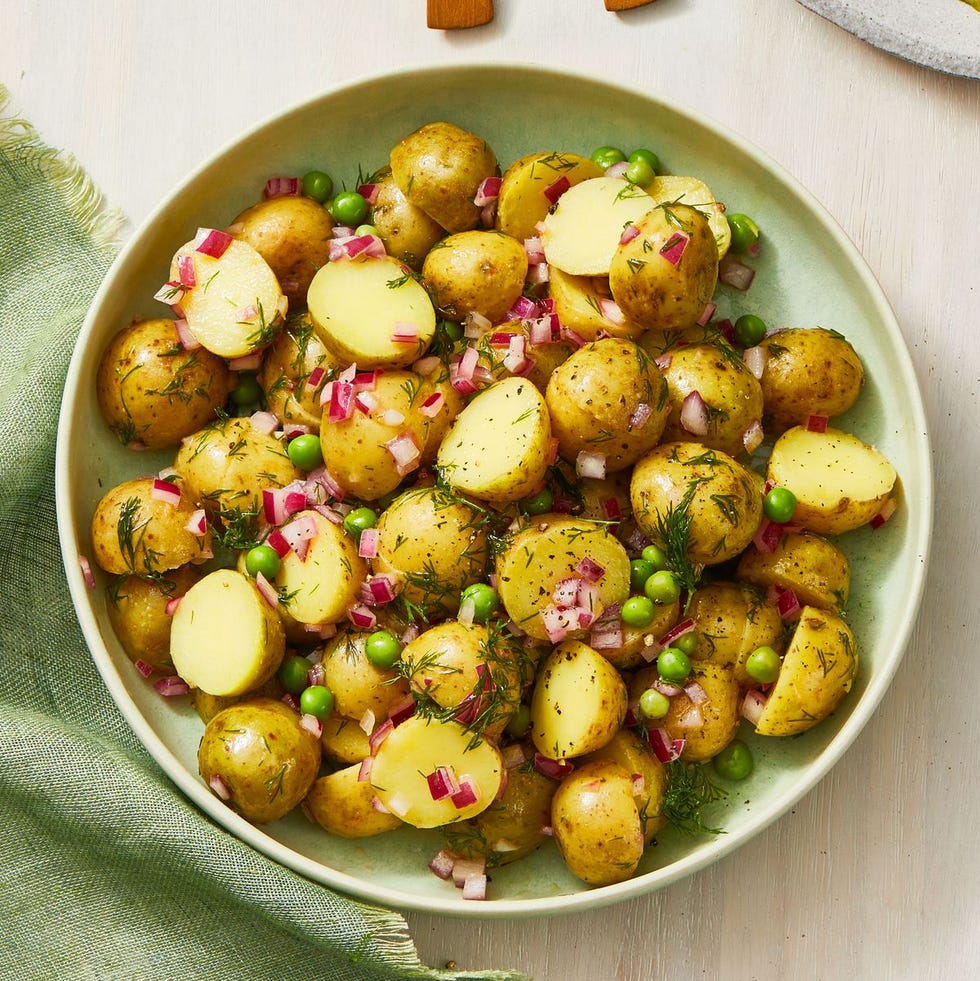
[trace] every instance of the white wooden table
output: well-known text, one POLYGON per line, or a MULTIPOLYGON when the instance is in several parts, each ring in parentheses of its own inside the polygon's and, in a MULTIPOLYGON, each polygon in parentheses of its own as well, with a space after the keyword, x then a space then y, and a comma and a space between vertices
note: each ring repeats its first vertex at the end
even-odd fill
POLYGON ((637 86, 722 122, 758 145, 813 192, 859 246, 892 302, 913 355, 930 422, 937 472, 937 519, 929 584, 918 626, 898 676, 872 721, 832 774, 775 825, 719 864, 655 895, 596 912, 548 919, 473 923, 415 914, 407 916, 423 960, 433 965, 519 968, 539 979, 958 979, 980 976, 980 837, 974 819, 978 790, 980 658, 978 475, 980 471, 980 235, 980 82, 937 74, 877 51, 789 0, 667 0, 621 15, 607 13, 601 0, 498 0, 496 18, 488 27, 450 34, 425 29, 424 0, 294 0, 289 5, 249 0, 61 3, 54 0, 0 0, 0 79, 11 89, 13 109, 33 120, 48 143, 74 152, 113 205, 138 223, 183 174, 227 140, 279 109, 354 77, 400 67, 507 59, 573 69, 637 86))

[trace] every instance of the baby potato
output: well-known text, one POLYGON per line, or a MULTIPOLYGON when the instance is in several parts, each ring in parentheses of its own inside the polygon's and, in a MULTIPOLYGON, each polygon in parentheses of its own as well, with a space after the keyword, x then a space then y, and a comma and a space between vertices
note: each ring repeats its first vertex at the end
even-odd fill
POLYGON ((153 478, 139 478, 124 482, 109 490, 98 502, 91 523, 93 558, 103 571, 118 575, 134 575, 151 578, 190 563, 199 564, 211 556, 211 537, 207 530, 202 537, 193 533, 187 527, 196 509, 188 494, 182 492, 177 503, 155 497, 153 478))
POLYGON ((529 381, 515 376, 502 379, 475 395, 455 419, 437 453, 437 464, 452 487, 475 498, 497 502, 516 501, 537 490, 542 484, 547 470, 551 436, 551 423, 547 406, 541 394, 529 381))
POLYGON ((620 763, 605 759, 591 761, 576 768, 559 786, 552 801, 552 825, 555 844, 572 873, 592 886, 608 885, 629 879, 636 870, 644 850, 643 827, 634 796, 634 777, 620 763))
POLYGON ((522 243, 498 231, 471 230, 450 235, 429 250, 422 267, 422 277, 434 294, 436 303, 443 315, 451 320, 462 322, 469 313, 478 313, 494 323, 501 321, 522 293, 528 267, 527 254, 522 243))
POLYGON ((840 611, 846 606, 850 583, 850 570, 848 558, 836 544, 821 536, 804 531, 783 533, 772 552, 764 552, 752 545, 740 557, 736 572, 737 578, 766 590, 773 586, 792 591, 802 604, 813 606, 832 612, 840 611))
POLYGON ((437 365, 422 376, 422 381, 418 391, 411 403, 411 416, 422 426, 423 438, 420 461, 420 467, 428 467, 435 463, 439 447, 454 420, 465 404, 463 396, 453 387, 449 370, 441 359, 437 365))
POLYGON ((181 439, 204 426, 225 402, 234 385, 234 377, 223 359, 202 348, 189 351, 183 348, 173 320, 161 318, 134 322, 113 337, 103 352, 97 372, 96 388, 100 409, 107 424, 123 444, 156 449, 178 445, 181 439))
POLYGON ((353 839, 371 837, 393 830, 402 825, 401 820, 392 814, 383 812, 374 806, 375 792, 369 781, 360 779, 360 764, 356 764, 315 779, 305 799, 305 804, 310 814, 325 831, 343 838, 353 839))
POLYGON ((658 205, 646 215, 633 223, 636 234, 631 237, 624 235, 613 256, 608 271, 612 297, 626 317, 648 329, 664 332, 678 330, 694 325, 713 295, 717 283, 718 252, 713 233, 707 219, 698 209, 671 202, 658 205))
POLYGON ((596 648, 608 661, 621 671, 634 669, 645 664, 652 651, 660 652, 659 639, 680 621, 680 604, 679 600, 672 603, 654 605, 654 618, 648 626, 641 629, 621 623, 622 641, 618 646, 596 648))
POLYGON ((767 477, 774 483, 792 491, 797 501, 793 517, 793 522, 815 533, 832 535, 841 534, 868 523, 877 515, 893 490, 897 477, 894 467, 877 449, 864 443, 856 436, 828 427, 823 433, 797 426, 788 430, 777 439, 768 462, 767 477))
POLYGON ((706 446, 720 450, 733 457, 745 451, 745 434, 753 424, 761 424, 763 412, 763 393, 759 382, 734 350, 714 344, 687 344, 670 349, 669 363, 662 369, 669 388, 670 414, 664 430, 664 440, 696 439, 706 446), (688 419, 685 409, 685 399, 699 397, 704 404, 704 411, 694 413, 694 419, 688 419))
POLYGON ((320 403, 320 395, 325 384, 333 380, 343 367, 317 337, 308 316, 304 314, 300 318, 291 319, 277 338, 265 352, 257 378, 265 396, 268 409, 285 423, 294 423, 305 426, 312 432, 319 432, 323 409, 320 403))
POLYGON ((235 517, 259 508, 263 488, 283 487, 302 475, 290 460, 283 442, 272 435, 257 430, 248 418, 223 418, 184 439, 176 455, 173 466, 182 479, 187 497, 223 517, 235 517))
POLYGON ((529 154, 512 163, 504 173, 498 196, 495 222, 498 229, 521 242, 537 234, 537 226, 547 215, 552 203, 546 193, 558 182, 572 187, 584 180, 603 176, 603 171, 594 161, 574 153, 553 151, 529 154))
POLYGON ((411 203, 400 190, 389 168, 385 168, 382 172, 375 176, 376 196, 371 213, 371 222, 385 245, 387 253, 414 269, 419 270, 428 251, 445 233, 442 227, 422 210, 411 203))
POLYGON ((390 167, 395 183, 407 199, 450 233, 474 229, 479 223, 482 209, 473 203, 483 179, 497 175, 498 167, 493 151, 483 139, 451 123, 434 122, 424 125, 394 146, 390 154, 390 167))
POLYGON ((111 585, 107 591, 106 611, 113 630, 127 656, 134 662, 141 661, 156 670, 173 672, 170 654, 170 638, 172 617, 166 610, 171 601, 180 597, 201 578, 202 572, 193 566, 187 565, 170 571, 163 576, 150 580, 131 575, 111 585))
POLYGON ((604 458, 606 472, 621 470, 631 465, 659 442, 669 410, 667 384, 657 365, 634 342, 621 338, 606 338, 581 347, 555 369, 548 384, 546 398, 554 435, 558 438, 560 456, 573 463, 582 452, 600 454, 604 458))
POLYGON ((782 663, 779 674, 756 724, 756 732, 762 735, 783 736, 807 731, 830 714, 850 689, 857 674, 858 656, 856 641, 850 628, 840 616, 814 607, 804 606, 782 663))
POLYGON ((668 206, 673 203, 688 205, 704 214, 712 231, 720 259, 729 249, 731 238, 731 230, 726 217, 724 206, 716 200, 714 194, 700 179, 689 176, 658 175, 647 189, 652 198, 660 205, 668 206))
POLYGON ((321 735, 321 744, 323 753, 328 759, 341 764, 358 764, 371 754, 369 735, 360 727, 359 720, 349 718, 334 710, 323 723, 321 735))
POLYGON ((854 404, 863 388, 864 372, 862 363, 851 344, 838 332, 821 328, 793 328, 775 332, 763 340, 760 345, 767 353, 761 383, 767 417, 777 431, 804 424, 810 415, 823 415, 831 418, 843 414, 854 404))
POLYGON ((538 751, 551 759, 562 760, 591 753, 608 743, 621 726, 626 713, 628 700, 626 686, 618 671, 594 649, 579 641, 567 640, 557 646, 540 666, 531 699, 531 737, 538 751))
POLYGON ((697 663, 710 663, 730 666, 734 671, 736 680, 745 687, 754 687, 756 683, 746 673, 744 664, 750 653, 760 646, 769 646, 780 652, 783 648, 784 625, 777 607, 760 588, 745 583, 716 581, 700 587, 692 594, 688 615, 694 619, 697 645, 691 656, 697 663))
POLYGON ((221 711, 206 725, 198 753, 199 772, 202 778, 230 807, 251 823, 264 824, 282 818, 303 800, 317 775, 320 761, 320 745, 317 737, 300 725, 299 714, 278 700, 258 698, 240 702, 221 711))
POLYGON ((370 711, 379 723, 387 719, 392 708, 406 700, 410 691, 408 682, 394 669, 377 667, 366 657, 365 646, 369 633, 350 628, 341 630, 326 643, 321 662, 324 672, 324 684, 334 694, 334 710, 342 716, 354 720, 359 724, 366 712, 370 711))
POLYGON ((375 573, 393 573, 400 582, 399 596, 419 609, 428 620, 454 615, 458 609, 460 592, 467 586, 482 578, 488 558, 487 523, 484 513, 438 486, 422 486, 403 491, 381 514, 377 526, 379 533, 378 549, 372 565, 375 573))
POLYGON ((259 591, 251 579, 234 570, 220 569, 209 573, 187 591, 174 612, 170 643, 170 656, 178 675, 192 688, 199 688, 212 695, 239 695, 254 691, 273 678, 281 663, 285 652, 285 637, 278 613, 259 591))
POLYGON ((252 246, 264 259, 275 275, 291 309, 299 309, 305 306, 307 291, 314 275, 328 260, 333 228, 333 222, 328 211, 318 202, 303 196, 287 195, 265 199, 250 207, 237 216, 230 227, 236 239, 252 246))
MULTIPOLYGON (((630 573, 629 557, 624 547, 605 524, 559 514, 546 514, 530 519, 511 536, 506 546, 496 559, 497 590, 509 618, 529 636, 538 640, 547 640, 549 636, 543 616, 548 608, 554 605, 553 595, 560 582, 581 577, 580 566, 587 560, 601 567, 602 573, 595 583, 597 595, 592 598, 590 612, 595 620, 610 605, 622 603, 629 595, 630 573)), ((576 636, 592 624, 580 625, 569 623, 569 635, 576 636)))
POLYGON ((253 691, 235 695, 214 695, 197 688, 192 690, 190 696, 192 705, 198 716, 205 725, 221 711, 230 706, 248 700, 263 697, 281 700, 285 692, 276 674, 253 691))
MULTIPOLYGON (((582 517, 597 521, 629 521, 632 513, 629 492, 629 483, 630 475, 628 470, 619 470, 608 474, 605 478, 585 477, 577 478, 578 488, 581 493, 581 511, 577 513, 582 517)), ((567 463, 563 465, 571 470, 567 463)))
POLYGON ((356 407, 347 418, 331 422, 326 411, 320 430, 321 451, 325 467, 345 493, 365 501, 373 501, 395 490, 408 474, 419 467, 422 448, 426 441, 429 420, 419 413, 424 385, 423 377, 406 370, 391 370, 378 373, 371 393, 375 406, 366 412, 356 407), (412 451, 410 457, 401 458, 402 444, 412 451))
POLYGON ((751 542, 762 518, 762 481, 757 475, 724 453, 694 442, 667 442, 656 447, 636 463, 631 480, 631 498, 636 522, 649 539, 664 548, 670 538, 672 544, 686 551, 691 562, 698 565, 714 565, 735 557, 751 542))
POLYGON ((553 780, 530 768, 515 767, 507 771, 507 780, 503 794, 478 815, 464 822, 455 822, 444 826, 443 833, 448 847, 454 856, 466 859, 484 858, 488 869, 505 865, 527 856, 537 849, 546 839, 543 829, 551 825, 551 802, 557 786, 553 780))
POLYGON ((550 266, 549 271, 548 294, 554 304, 554 311, 563 327, 573 331, 587 341, 591 341, 601 334, 637 339, 643 332, 643 327, 627 319, 617 307, 611 296, 607 277, 576 276, 563 271, 556 266, 550 266))
POLYGON ((481 336, 476 342, 480 366, 488 371, 495 381, 515 374, 529 381, 543 394, 553 372, 575 349, 566 341, 551 341, 541 344, 530 345, 528 330, 522 321, 507 321, 481 336), (514 357, 515 344, 517 351, 522 353, 524 359, 518 358, 512 362, 517 367, 512 371, 507 362, 514 357))
POLYGON ((740 721, 740 690, 731 666, 702 661, 693 663, 692 674, 687 684, 697 683, 707 698, 698 704, 691 699, 686 689, 671 697, 668 715, 659 722, 673 740, 685 740, 679 757, 686 762, 704 762, 715 756, 735 737, 740 721))
POLYGON ((353 259, 339 259, 323 265, 313 278, 307 296, 310 317, 319 338, 338 360, 348 364, 354 363, 361 369, 405 367, 425 353, 435 333, 435 310, 425 289, 401 262, 391 256, 373 257, 363 254, 353 259))

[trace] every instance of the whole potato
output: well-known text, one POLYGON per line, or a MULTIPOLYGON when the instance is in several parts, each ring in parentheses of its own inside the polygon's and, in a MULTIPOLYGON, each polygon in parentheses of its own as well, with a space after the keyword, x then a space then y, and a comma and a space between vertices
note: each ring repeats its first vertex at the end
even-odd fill
POLYGON ((767 353, 761 381, 766 414, 775 430, 781 431, 798 424, 805 424, 809 415, 837 416, 848 410, 858 398, 864 383, 863 364, 851 344, 838 332, 821 328, 791 328, 773 333, 763 340, 760 345, 767 353))
POLYGON ((213 418, 217 409, 223 406, 235 384, 233 375, 223 359, 202 348, 187 351, 182 345, 174 321, 170 319, 153 319, 135 322, 117 333, 105 348, 98 367, 96 388, 100 409, 109 427, 124 444, 156 449, 177 445, 182 438, 196 431, 213 418))
POLYGON ((643 827, 634 795, 633 775, 620 764, 608 759, 590 761, 578 767, 561 782, 552 801, 552 825, 554 840, 569 869, 579 878, 591 885, 608 885, 629 879, 635 871, 644 851, 643 827))
POLYGON ((522 293, 528 267, 527 254, 522 243, 499 231, 471 230, 450 235, 429 250, 422 267, 423 279, 434 293, 437 305, 445 317, 460 322, 470 313, 478 313, 494 323, 501 321, 522 293))
POLYGON ((252 823, 263 824, 283 817, 304 799, 317 775, 320 761, 320 743, 316 736, 301 725, 298 713, 279 701, 263 697, 237 703, 221 711, 206 725, 198 752, 199 773, 204 780, 230 807, 252 823))
POLYGON ((187 527, 196 509, 188 494, 182 492, 177 504, 154 497, 154 479, 140 478, 124 482, 109 490, 97 504, 91 523, 93 558, 104 571, 117 575, 130 574, 150 579, 189 563, 199 564, 211 556, 211 535, 207 530, 203 536, 194 535, 187 527))
POLYGON ((548 384, 546 398, 554 435, 559 439, 559 454, 573 463, 581 452, 596 453, 604 457, 606 472, 624 469, 634 463, 660 440, 669 409, 667 384, 658 367, 638 345, 625 338, 607 338, 584 345, 554 370, 548 384))
POLYGON ((751 542, 762 518, 763 481, 753 472, 722 452, 694 442, 668 442, 657 446, 636 463, 631 480, 631 495, 635 520, 646 536, 661 547, 685 554, 694 565, 714 565, 735 557, 751 542))
POLYGON ((333 222, 328 211, 314 199, 301 196, 288 195, 269 198, 250 207, 237 216, 230 227, 235 238, 250 245, 261 255, 277 277, 291 309, 301 308, 306 302, 306 294, 314 274, 328 259, 333 222))
POLYGON ((705 215, 698 209, 674 202, 666 202, 656 206, 633 225, 638 234, 621 242, 613 256, 609 271, 609 280, 612 297, 627 318, 646 328, 661 331, 679 330, 694 325, 713 295, 717 280, 719 254, 713 232, 705 215))
POLYGON ((554 311, 563 327, 576 333, 586 341, 592 341, 602 334, 637 339, 643 332, 643 327, 627 319, 617 308, 610 294, 608 276, 571 275, 554 266, 549 266, 548 295, 554 304, 554 311))
POLYGON ((393 814, 385 813, 374 806, 375 790, 368 781, 360 779, 360 765, 356 764, 315 779, 305 799, 306 808, 315 820, 329 833, 350 839, 370 837, 392 830, 402 825, 401 820, 393 814))
POLYGON ((390 168, 385 168, 383 172, 375 177, 376 196, 371 213, 371 221, 385 245, 388 253, 416 270, 420 269, 423 261, 430 248, 445 234, 441 225, 407 199, 395 181, 390 168))
POLYGON ((359 723, 369 710, 379 723, 387 719, 392 708, 405 700, 409 694, 409 684, 396 670, 378 668, 366 657, 365 644, 369 633, 350 628, 341 630, 325 646, 321 662, 324 673, 324 684, 334 694, 334 711, 359 723))
POLYGON ((432 121, 404 138, 390 151, 390 163, 392 176, 405 197, 450 233, 465 231, 478 226, 482 209, 473 203, 478 189, 484 179, 496 175, 498 168, 494 153, 483 139, 451 123, 432 121))
POLYGON ((737 353, 726 345, 702 344, 689 344, 672 348, 662 370, 669 389, 670 413, 664 431, 664 440, 696 439, 706 446, 720 450, 733 457, 745 451, 745 434, 753 425, 761 423, 763 411, 763 393, 760 384, 737 353), (693 413, 696 421, 687 419, 684 407, 686 398, 698 396, 704 404, 703 411, 693 413))

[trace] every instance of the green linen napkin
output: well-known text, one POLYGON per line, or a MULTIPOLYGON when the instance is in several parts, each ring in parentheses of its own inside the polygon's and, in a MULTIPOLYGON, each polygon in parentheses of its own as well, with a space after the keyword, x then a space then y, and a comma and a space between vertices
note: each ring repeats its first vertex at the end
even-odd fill
POLYGON ((0 978, 9 979, 282 979, 516 979, 523 976, 509 972, 445 972, 421 965, 403 917, 340 897, 268 860, 213 824, 181 795, 143 748, 111 700, 87 651, 70 603, 59 548, 53 490, 56 423, 68 360, 87 307, 110 263, 121 218, 102 211, 99 195, 73 159, 42 145, 30 124, 5 114, 9 93, 0 85, 0 580, 0 978))

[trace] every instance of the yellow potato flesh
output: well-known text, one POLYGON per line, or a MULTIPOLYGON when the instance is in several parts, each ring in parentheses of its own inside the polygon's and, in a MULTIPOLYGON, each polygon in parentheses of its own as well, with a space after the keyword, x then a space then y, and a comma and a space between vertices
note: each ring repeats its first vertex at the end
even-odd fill
POLYGON ((258 252, 245 242, 233 240, 223 254, 217 258, 196 251, 195 242, 188 243, 179 250, 171 266, 171 281, 179 280, 177 263, 180 256, 189 256, 193 264, 196 284, 177 301, 190 331, 205 349, 225 358, 241 357, 266 345, 274 338, 276 324, 283 318, 285 300, 274 272, 258 252))
POLYGON ((839 534, 867 523, 876 515, 895 484, 897 474, 890 462, 878 451, 855 436, 832 428, 817 432, 798 426, 786 431, 776 442, 769 460, 767 477, 775 483, 791 490, 796 497, 797 506, 792 520, 808 529, 825 534, 839 534))
POLYGON ((390 257, 359 258, 330 261, 315 274, 307 295, 309 314, 320 339, 337 357, 366 369, 409 365, 425 352, 434 334, 436 321, 434 308, 425 290, 400 262, 390 257), (409 341, 392 340, 399 325, 413 325, 417 330, 417 340, 409 341))
POLYGON ((212 695, 236 695, 255 690, 276 673, 284 653, 285 645, 283 629, 278 615, 246 576, 231 570, 217 570, 204 577, 184 595, 173 617, 170 647, 171 659, 178 674, 189 685, 212 695))
POLYGON ((499 791, 503 770, 503 764, 498 750, 485 739, 479 739, 458 723, 412 716, 392 730, 377 749, 371 770, 370 781, 380 800, 389 811, 406 823, 421 828, 437 827, 474 816, 491 804, 499 791), (448 796, 438 800, 433 798, 427 777, 441 767, 449 767, 459 782, 468 782, 477 796, 473 803, 459 806, 448 796))
POLYGON ((715 240, 719 256, 724 256, 730 247, 731 232, 723 206, 715 198, 709 187, 697 178, 671 175, 658 175, 646 190, 657 204, 675 202, 691 206, 702 212, 707 219, 715 240))

